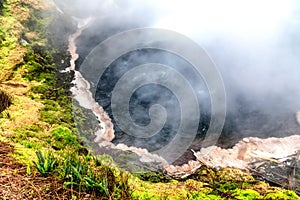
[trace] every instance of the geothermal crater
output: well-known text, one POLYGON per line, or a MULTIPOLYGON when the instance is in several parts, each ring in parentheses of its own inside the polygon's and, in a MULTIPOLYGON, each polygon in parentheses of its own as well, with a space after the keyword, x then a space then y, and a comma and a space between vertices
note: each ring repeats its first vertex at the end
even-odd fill
MULTIPOLYGON (((159 85, 146 85, 136 90, 132 95, 129 106, 131 116, 134 122, 142 126, 149 124, 149 108, 155 104, 161 104, 169 114, 164 128, 157 134, 153 137, 145 139, 140 139, 129 135, 121 131, 115 123, 111 110, 111 98, 112 92, 117 81, 127 72, 134 67, 146 63, 159 63, 171 66, 186 77, 196 92, 199 100, 199 106, 201 113, 201 118, 199 125, 198 132, 192 147, 197 149, 201 149, 201 142, 209 126, 210 116, 210 96, 202 77, 197 75, 187 61, 174 54, 162 50, 152 49, 142 49, 135 51, 126 53, 113 62, 99 79, 95 96, 96 101, 102 106, 112 120, 115 126, 115 137, 113 141, 114 144, 122 143, 148 149, 149 151, 153 151, 165 145, 176 133, 180 118, 180 114, 179 103, 173 93, 166 88, 159 85)), ((246 137, 258 137, 262 138, 275 137, 284 137, 300 133, 300 128, 295 119, 295 114, 298 110, 293 110, 282 104, 285 100, 279 101, 275 98, 265 99, 263 96, 253 100, 253 94, 238 94, 229 86, 233 84, 231 80, 226 78, 225 74, 224 82, 228 100, 228 107, 226 120, 222 134, 217 145, 226 148, 232 147, 239 141, 246 137)), ((76 41, 80 57, 76 62, 76 69, 80 70, 80 65, 91 50, 108 37, 122 31, 140 26, 127 24, 117 29, 111 24, 102 21, 91 25, 83 31, 76 41)), ((85 71, 81 71, 84 77, 85 71)))
MULTIPOLYGON (((89 46, 96 46, 90 39, 88 23, 92 20, 88 19, 81 22, 76 33, 70 36, 69 50, 72 56, 70 70, 75 70, 75 86, 72 91, 80 105, 93 111, 101 126, 95 133, 95 141, 101 148, 114 149, 133 152, 139 156, 141 162, 160 162, 168 174, 177 177, 186 177, 203 165, 217 168, 229 166, 249 170, 258 174, 263 174, 267 171, 273 178, 272 169, 281 169, 277 183, 296 190, 300 180, 294 177, 299 174, 300 130, 300 112, 277 107, 276 112, 272 112, 268 109, 254 104, 246 97, 235 96, 235 109, 228 112, 223 131, 216 146, 203 148, 201 144, 208 128, 210 119, 210 102, 208 90, 201 76, 196 75, 188 62, 169 52, 152 49, 143 49, 127 53, 114 61, 107 69, 99 79, 95 96, 89 91, 91 83, 84 78, 84 71, 80 71, 80 59, 75 63, 83 49, 79 44, 84 40, 89 46), (168 114, 166 122, 161 130, 152 137, 142 138, 135 137, 121 130, 115 122, 111 107, 111 98, 114 87, 118 80, 130 69, 147 62, 154 63, 161 63, 173 67, 187 77, 197 93, 197 98, 201 99, 199 105, 201 112, 198 131, 193 143, 188 150, 171 165, 163 158, 150 153, 165 146, 176 134, 180 121, 180 104, 174 94, 167 88, 157 84, 149 84, 136 89, 130 98, 129 109, 133 122, 145 127, 150 121, 149 110, 152 105, 159 104, 163 106, 168 114), (283 170, 279 167, 283 166, 283 170), (289 173, 284 175, 281 173, 289 173)), ((104 40, 105 36, 98 34, 98 41, 104 40)), ((234 99, 231 94, 229 90, 228 95, 230 100, 234 99)), ((269 104, 275 103, 269 99, 269 104)))
MULTIPOLYGON (((289 22, 283 27, 284 31, 275 30, 274 35, 265 32, 264 26, 251 30, 239 32, 240 25, 245 28, 258 24, 258 21, 236 24, 232 28, 239 33, 232 33, 222 26, 224 30, 217 29, 217 33, 208 31, 208 37, 198 41, 203 42, 208 53, 214 60, 223 79, 227 97, 227 115, 222 133, 216 145, 203 148, 202 142, 207 132, 211 118, 211 105, 210 96, 203 78, 195 73, 188 62, 176 54, 158 49, 141 49, 124 54, 112 62, 96 84, 85 78, 85 71, 79 68, 91 51, 100 43, 111 36, 130 29, 148 27, 154 24, 158 13, 150 11, 142 6, 141 9, 132 10, 124 4, 117 9, 114 1, 114 8, 107 9, 103 7, 103 13, 93 7, 92 13, 84 12, 77 16, 88 16, 93 15, 93 21, 76 19, 78 23, 78 30, 70 38, 70 50, 72 57, 70 70, 75 70, 75 86, 72 90, 75 98, 81 106, 91 110, 99 122, 99 127, 93 133, 93 139, 103 151, 108 153, 114 150, 128 151, 138 155, 140 161, 154 166, 160 163, 168 174, 179 177, 186 177, 204 164, 215 168, 230 166, 249 170, 254 173, 267 175, 280 184, 285 184, 290 188, 299 190, 299 180, 295 175, 299 174, 300 124, 299 56, 293 54, 299 51, 299 46, 293 45, 299 39, 297 26, 289 22), (128 107, 133 122, 141 126, 147 126, 150 121, 150 107, 159 103, 165 110, 168 115, 163 128, 156 135, 146 138, 134 137, 130 134, 121 130, 115 120, 111 107, 111 98, 116 82, 129 70, 136 66, 145 63, 159 63, 170 66, 178 71, 187 79, 197 95, 201 116, 196 136, 193 142, 184 154, 173 163, 167 163, 163 157, 150 153, 165 146, 175 137, 180 119, 180 103, 171 90, 158 84, 150 84, 137 88, 131 95, 128 107), (90 90, 91 86, 97 88, 94 95, 90 90), (245 39, 245 34, 251 38, 245 39)), ((192 23, 194 31, 196 24, 192 23)))

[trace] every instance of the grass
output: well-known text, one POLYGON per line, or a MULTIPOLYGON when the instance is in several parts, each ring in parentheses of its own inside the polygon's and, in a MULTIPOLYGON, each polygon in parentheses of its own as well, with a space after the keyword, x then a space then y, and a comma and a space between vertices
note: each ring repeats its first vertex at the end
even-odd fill
POLYGON ((129 174, 107 165, 112 164, 112 160, 108 157, 104 156, 78 155, 78 152, 69 151, 61 152, 59 156, 54 156, 53 152, 47 152, 43 153, 40 151, 36 151, 38 162, 33 161, 35 168, 45 177, 52 176, 54 175, 62 179, 64 187, 71 190, 82 191, 89 193, 96 197, 104 197, 110 199, 131 199, 131 195, 129 192, 129 183, 128 185, 129 174))
POLYGON ((48 153, 44 155, 43 155, 41 151, 40 150, 36 152, 37 158, 38 158, 38 162, 33 161, 34 166, 38 171, 39 172, 45 177, 52 174, 53 171, 56 166, 56 162, 57 162, 55 158, 54 157, 53 153, 48 153))
MULTIPOLYGON (((74 124, 72 116, 72 105, 69 93, 70 81, 65 79, 58 75, 60 68, 55 67, 62 63, 60 57, 67 58, 66 47, 59 49, 53 47, 47 43, 48 27, 55 15, 46 1, 30 0, 23 0, 21 1, 11 0, 4 5, 3 14, 0 18, 0 38, 2 38, 0 44, 0 85, 1 97, 7 98, 1 102, 6 109, 4 114, 1 114, 0 123, 0 134, 5 137, 10 138, 12 142, 20 144, 27 148, 31 148, 38 150, 42 146, 45 148, 61 148, 65 145, 75 144, 76 137, 72 137, 74 124), (64 135, 57 133, 57 126, 64 130, 69 129, 69 133, 64 135), (22 40, 27 40, 26 46, 23 44, 22 40), (11 105, 9 108, 5 104, 11 105)), ((65 74, 66 79, 70 79, 71 74, 65 74)))

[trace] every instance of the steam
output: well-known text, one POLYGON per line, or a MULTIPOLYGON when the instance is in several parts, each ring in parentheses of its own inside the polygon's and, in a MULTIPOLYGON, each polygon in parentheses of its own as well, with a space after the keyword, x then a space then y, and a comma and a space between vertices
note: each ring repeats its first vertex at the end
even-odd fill
POLYGON ((299 134, 299 128, 293 122, 295 113, 300 107, 300 33, 300 11, 299 2, 293 0, 285 1, 258 0, 248 1, 229 0, 225 1, 202 1, 191 0, 187 1, 164 1, 165 6, 169 11, 168 15, 155 22, 156 27, 172 29, 188 36, 196 41, 205 48, 218 67, 224 80, 228 101, 228 113, 224 133, 231 139, 240 135, 240 139, 250 135, 262 137, 277 136, 281 137, 292 134, 299 134))
MULTIPOLYGON (((91 51, 93 47, 110 36, 122 31, 140 27, 153 27, 169 29, 185 35, 189 37, 205 48, 219 70, 224 81, 228 102, 228 118, 225 125, 225 134, 233 134, 227 137, 229 141, 238 134, 242 137, 253 134, 260 137, 277 136, 282 136, 300 133, 299 126, 295 122, 295 113, 300 110, 300 3, 295 0, 280 0, 276 1, 268 0, 209 0, 163 0, 140 1, 136 0, 61 0, 57 2, 58 8, 68 14, 79 18, 94 17, 93 23, 85 33, 92 40, 83 37, 78 42, 80 58, 77 65, 80 65, 85 56, 91 51)), ((170 60, 169 57, 163 57, 162 60, 170 60)), ((146 59, 147 54, 139 57, 146 59)), ((200 86, 199 93, 202 91, 200 86)))
POLYGON ((221 71, 227 88, 228 96, 231 100, 232 107, 236 107, 236 98, 241 96, 244 97, 260 109, 266 109, 277 112, 281 110, 294 110, 299 109, 300 103, 299 99, 300 95, 300 55, 300 15, 299 2, 292 0, 284 1, 258 0, 244 1, 234 0, 220 1, 216 0, 210 1, 189 0, 187 1, 164 1, 164 5, 169 9, 169 15, 157 21, 155 26, 174 30, 182 33, 190 37, 205 47, 221 71))

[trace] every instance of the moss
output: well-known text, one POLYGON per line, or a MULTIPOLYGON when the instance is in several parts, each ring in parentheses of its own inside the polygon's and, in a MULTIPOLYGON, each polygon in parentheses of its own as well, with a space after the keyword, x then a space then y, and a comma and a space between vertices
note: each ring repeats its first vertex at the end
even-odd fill
POLYGON ((251 200, 262 199, 263 197, 256 191, 249 189, 244 190, 238 189, 237 189, 232 192, 232 196, 236 199, 242 199, 240 200, 244 199, 251 200))
POLYGON ((27 148, 32 148, 36 150, 40 149, 45 145, 39 141, 29 140, 31 139, 27 140, 29 139, 25 140, 23 140, 19 142, 21 144, 27 148))
MULTIPOLYGON (((141 181, 140 179, 131 179, 130 182, 131 188, 133 192, 132 193, 133 198, 140 199, 200 199, 203 197, 207 197, 206 199, 210 199, 218 196, 213 194, 213 190, 208 184, 190 179, 183 182, 174 180, 171 180, 167 183, 154 183, 141 181), (211 198, 207 196, 211 195, 211 198)), ((223 199, 220 196, 219 199, 223 199)))
POLYGON ((228 168, 225 168, 221 169, 216 172, 216 175, 221 182, 243 182, 254 183, 255 181, 255 179, 250 175, 249 174, 242 171, 238 169, 234 168, 226 167, 228 168))
POLYGON ((205 166, 201 166, 199 170, 194 174, 188 177, 189 179, 193 179, 203 182, 208 183, 213 185, 215 183, 216 179, 216 172, 212 169, 205 166))
POLYGON ((138 177, 140 179, 144 181, 148 181, 154 183, 165 182, 163 183, 170 182, 171 180, 171 178, 166 175, 162 173, 150 171, 146 171, 144 172, 134 173, 134 175, 138 177))
POLYGON ((49 10, 45 13, 46 4, 37 0, 31 2, 24 0, 19 1, 13 0, 7 3, 2 18, 0 15, 0 63, 1 67, 0 74, 0 82, 4 83, 0 85, 0 89, 10 94, 14 97, 14 104, 9 107, 4 113, 1 113, 0 124, 0 134, 5 137, 10 138, 12 143, 17 143, 27 148, 34 149, 40 148, 41 146, 51 148, 51 137, 59 137, 61 141, 55 145, 61 146, 66 143, 70 146, 74 141, 74 148, 78 148, 78 140, 75 141, 73 136, 66 134, 65 138, 50 133, 52 127, 57 127, 61 126, 73 131, 74 125, 72 115, 72 102, 69 96, 70 78, 68 74, 64 74, 69 78, 64 79, 58 77, 59 69, 61 65, 61 60, 57 57, 62 57, 66 60, 65 65, 68 64, 66 53, 66 47, 61 49, 55 49, 47 44, 46 38, 48 31, 47 27, 54 16, 53 11, 49 10), (27 45, 22 45, 21 39, 25 39, 28 43, 27 45), (28 26, 33 23, 35 26, 28 26))
POLYGON ((281 191, 273 192, 268 193, 265 197, 264 195, 264 199, 277 200, 277 199, 286 200, 298 200, 300 199, 299 196, 298 196, 294 193, 296 192, 285 190, 281 191))
POLYGON ((188 199, 193 200, 221 200, 225 199, 221 197, 216 195, 211 195, 213 194, 208 195, 201 193, 195 193, 188 199))
POLYGON ((78 150, 80 147, 79 143, 78 142, 76 134, 74 134, 71 130, 66 127, 62 126, 58 126, 51 131, 51 142, 52 146, 56 149, 63 149, 69 146, 70 147, 71 147, 78 150))

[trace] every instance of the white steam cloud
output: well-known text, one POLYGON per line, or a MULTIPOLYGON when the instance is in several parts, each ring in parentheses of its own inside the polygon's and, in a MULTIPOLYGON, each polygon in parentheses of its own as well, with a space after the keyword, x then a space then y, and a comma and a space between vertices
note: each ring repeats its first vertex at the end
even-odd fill
MULTIPOLYGON (((97 32, 104 32, 107 24, 109 29, 114 29, 116 35, 116 30, 122 31, 127 28, 146 27, 156 27, 176 31, 189 37, 205 48, 221 73, 228 97, 228 113, 233 115, 237 123, 244 123, 255 124, 259 120, 240 120, 238 112, 244 114, 244 118, 256 117, 252 111, 258 111, 262 113, 259 117, 266 116, 266 123, 270 122, 268 128, 279 119, 288 116, 295 121, 295 113, 300 110, 300 2, 296 0, 148 0, 72 0, 55 0, 60 9, 70 15, 81 17, 94 16, 100 28, 95 26, 95 36, 97 32), (126 28, 126 24, 137 24, 126 28), (239 105, 240 100, 244 103, 239 105), (243 113, 243 109, 248 110, 243 113)), ((88 32, 93 33, 93 25, 88 32)), ((106 33, 105 37, 111 36, 106 33)))
MULTIPOLYGON (((166 15, 162 17, 154 23, 155 27, 170 29, 186 35, 193 39, 206 48, 208 52, 219 68, 224 78, 230 98, 234 98, 238 95, 245 95, 250 101, 254 101, 257 105, 265 108, 276 109, 280 113, 280 108, 287 109, 300 109, 300 3, 294 0, 279 0, 275 1, 269 0, 213 0, 209 1, 205 0, 166 0, 156 4, 166 10, 166 15)), ((230 101, 234 106, 235 100, 230 101)))

